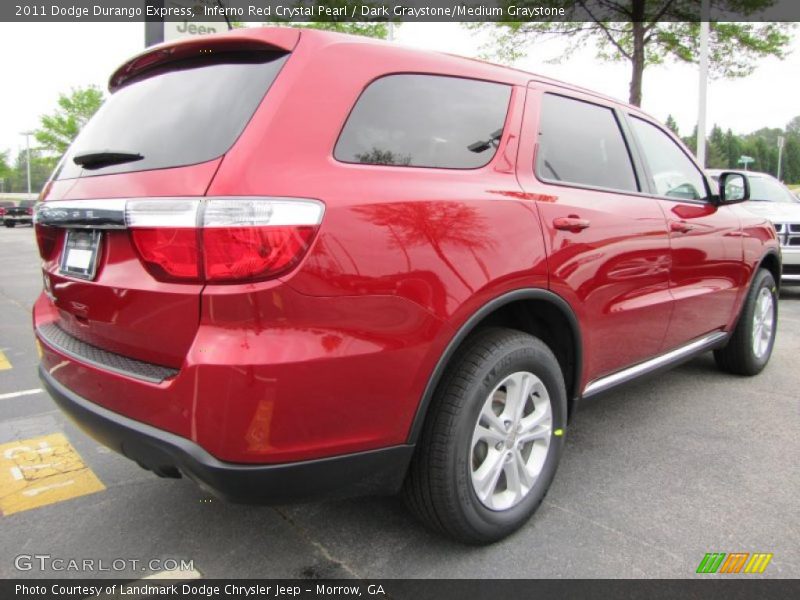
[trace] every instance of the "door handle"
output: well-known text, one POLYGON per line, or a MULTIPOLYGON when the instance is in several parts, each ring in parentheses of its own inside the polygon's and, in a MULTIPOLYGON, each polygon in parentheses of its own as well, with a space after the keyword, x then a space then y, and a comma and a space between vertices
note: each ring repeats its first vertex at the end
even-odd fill
POLYGON ((566 217, 558 217, 553 220, 553 225, 555 229, 567 231, 574 233, 578 233, 584 229, 588 228, 591 222, 587 219, 583 219, 575 215, 570 215, 566 217))
POLYGON ((687 233, 691 231, 696 227, 684 221, 674 221, 670 221, 670 231, 678 233, 687 233))

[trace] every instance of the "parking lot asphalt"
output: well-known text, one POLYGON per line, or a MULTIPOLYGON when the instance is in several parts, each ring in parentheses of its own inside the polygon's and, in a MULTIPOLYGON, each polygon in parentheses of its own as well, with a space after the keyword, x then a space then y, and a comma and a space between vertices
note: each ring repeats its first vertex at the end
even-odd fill
POLYGON ((776 347, 770 365, 756 378, 733 377, 717 371, 709 354, 672 371, 582 403, 570 426, 565 453, 554 484, 537 514, 522 530, 505 541, 483 548, 459 546, 427 532, 408 514, 398 498, 372 498, 279 507, 240 506, 214 500, 189 481, 160 479, 100 446, 70 424, 40 387, 36 372, 38 358, 31 329, 30 309, 42 285, 33 233, 29 228, 0 229, 0 348, 8 366, 0 369, 0 448, 57 433, 64 434, 91 473, 102 483, 83 495, 0 516, 0 577, 144 577, 156 569, 135 565, 119 571, 90 572, 16 569, 15 556, 42 555, 66 559, 189 560, 202 577, 515 578, 692 578, 706 552, 766 552, 774 555, 761 577, 800 578, 800 372, 800 288, 783 290, 776 347))

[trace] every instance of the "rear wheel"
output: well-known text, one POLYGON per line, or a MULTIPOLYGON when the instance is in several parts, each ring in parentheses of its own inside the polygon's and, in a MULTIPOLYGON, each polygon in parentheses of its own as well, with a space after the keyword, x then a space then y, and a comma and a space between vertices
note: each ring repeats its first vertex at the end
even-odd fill
POLYGON ((15 222, 13 221, 5 221, 4 223, 6 228, 14 228, 15 226, 15 222))
POLYGON ((552 481, 563 448, 567 411, 566 393, 562 374, 555 356, 541 340, 522 332, 506 329, 487 329, 473 336, 458 352, 438 388, 404 487, 404 495, 409 508, 429 527, 462 542, 480 544, 496 541, 510 534, 526 522, 542 501, 552 481))
POLYGON ((715 351, 714 355, 717 365, 723 370, 731 373, 743 375, 755 375, 761 372, 769 360, 774 344, 777 327, 777 315, 778 301, 776 284, 771 273, 765 269, 761 269, 756 274, 742 309, 738 323, 728 343, 725 347, 715 351))

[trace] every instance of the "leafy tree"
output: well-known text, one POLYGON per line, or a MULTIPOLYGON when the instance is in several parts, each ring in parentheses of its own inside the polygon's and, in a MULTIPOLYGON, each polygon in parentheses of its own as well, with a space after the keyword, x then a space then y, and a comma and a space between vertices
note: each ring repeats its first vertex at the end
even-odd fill
POLYGON ((724 168, 736 168, 739 157, 743 154, 741 148, 741 139, 733 133, 731 129, 728 129, 724 136, 725 160, 724 168))
POLYGON ((377 23, 363 22, 314 21, 316 22, 294 23, 284 23, 291 26, 297 26, 314 29, 337 32, 374 38, 385 39, 388 35, 388 25, 383 22, 377 23))
POLYGON ((69 94, 60 94, 58 101, 58 107, 53 113, 40 117, 40 127, 35 132, 35 138, 45 151, 59 157, 63 154, 82 128, 100 107, 104 99, 102 90, 95 86, 91 86, 84 88, 73 88, 69 94))
POLYGON ((13 171, 8 162, 8 151, 0 152, 0 182, 2 182, 2 185, 0 185, 0 190, 4 191, 8 191, 8 178, 12 175, 13 171))
POLYGON ((697 138, 698 128, 696 124, 691 135, 681 138, 686 147, 692 152, 695 156, 697 152, 697 138))
POLYGON ((369 152, 356 154, 356 158, 359 162, 367 164, 388 165, 397 165, 408 166, 411 162, 411 155, 400 155, 388 150, 382 150, 374 146, 369 152))
POLYGON ((665 125, 676 135, 680 136, 678 124, 674 118, 671 114, 666 117, 665 125))
POLYGON ((787 182, 795 184, 800 183, 800 136, 787 137, 784 149, 782 163, 782 174, 781 179, 787 182))
MULTIPOLYGON (((629 103, 641 106, 643 74, 647 66, 661 64, 669 60, 690 63, 698 61, 700 24, 696 22, 701 0, 503 0, 506 4, 559 6, 565 9, 563 21, 497 22, 467 24, 470 28, 491 29, 494 33, 490 56, 510 63, 524 55, 529 45, 544 34, 563 37, 570 41, 567 50, 558 60, 591 43, 595 44, 598 59, 630 62, 631 71, 629 103)), ((709 57, 712 76, 738 77, 750 74, 755 69, 754 60, 766 56, 785 57, 794 23, 710 23, 709 57)), ((744 17, 755 14, 773 4, 773 0, 710 0, 713 9, 744 17)))
POLYGON ((4 152, 0 152, 0 179, 7 177, 11 173, 11 169, 8 163, 8 152, 7 150, 4 152))
MULTIPOLYGON (((386 39, 388 35, 388 26, 386 22, 366 22, 340 21, 334 18, 330 20, 306 22, 294 22, 287 20, 277 20, 266 23, 272 25, 276 24, 322 30, 382 39, 386 39)), ((320 5, 333 9, 344 8, 347 15, 352 9, 352 0, 316 0, 312 2, 305 0, 298 0, 293 6, 302 7, 312 5, 320 5)), ((362 2, 361 6, 378 7, 380 3, 362 2)), ((395 27, 401 25, 396 22, 395 27)))
MULTIPOLYGON (((53 156, 42 155, 41 150, 37 148, 31 148, 31 189, 34 193, 43 187, 56 165, 58 158, 53 156)), ((5 191, 17 193, 27 192, 27 153, 24 148, 18 152, 14 166, 10 171, 6 180, 5 191)))
POLYGON ((786 126, 786 133, 789 135, 795 135, 800 136, 800 115, 792 119, 786 126))
POLYGON ((725 146, 725 135, 723 131, 718 125, 714 125, 709 136, 707 144, 707 150, 706 163, 709 168, 723 168, 727 167, 727 156, 725 146))

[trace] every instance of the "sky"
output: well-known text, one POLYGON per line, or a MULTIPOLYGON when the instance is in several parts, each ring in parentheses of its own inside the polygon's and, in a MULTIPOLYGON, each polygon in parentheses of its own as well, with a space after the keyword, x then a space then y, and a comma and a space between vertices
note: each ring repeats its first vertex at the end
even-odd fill
MULTIPOLYGON (((0 152, 10 148, 12 158, 25 142, 20 132, 38 127, 40 115, 52 112, 60 94, 72 88, 94 84, 104 88, 112 71, 129 57, 143 50, 145 29, 142 23, 0 23, 0 152)), ((800 113, 800 86, 796 75, 800 72, 800 36, 795 35, 791 54, 783 61, 772 58, 761 59, 754 74, 742 79, 712 81, 709 86, 708 115, 709 128, 714 123, 742 134, 766 127, 782 127, 800 113)), ((549 62, 564 50, 563 40, 554 39, 535 43, 526 56, 515 64, 519 68, 579 85, 627 101, 629 77, 629 63, 599 63, 591 46, 581 50, 557 65, 549 62)), ((698 71, 695 65, 669 63, 662 66, 648 67, 644 74, 643 109, 662 121, 670 114, 675 117, 683 135, 689 135, 697 119, 698 71)), ((395 39, 398 44, 474 57, 480 54, 482 44, 491 38, 466 30, 456 23, 405 23, 397 29, 395 39)))

